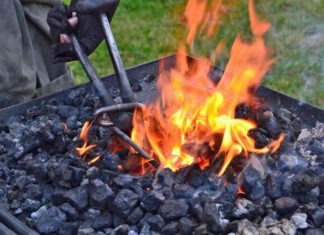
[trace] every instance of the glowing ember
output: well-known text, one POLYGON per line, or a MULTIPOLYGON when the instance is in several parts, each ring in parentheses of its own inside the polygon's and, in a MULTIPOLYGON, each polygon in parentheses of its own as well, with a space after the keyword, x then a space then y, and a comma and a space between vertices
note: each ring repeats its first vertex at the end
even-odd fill
POLYGON ((64 129, 64 131, 67 131, 68 129, 68 127, 66 123, 63 123, 64 129))
POLYGON ((246 194, 241 186, 240 185, 237 189, 237 195, 242 195, 240 196, 246 195, 246 194))
MULTIPOLYGON (((237 37, 232 48, 230 58, 221 81, 216 85, 207 77, 211 67, 210 60, 203 59, 189 65, 187 61, 185 47, 180 47, 175 68, 168 74, 161 73, 157 84, 161 94, 159 98, 146 106, 144 110, 136 110, 134 115, 132 139, 145 150, 155 156, 160 163, 162 168, 169 168, 175 171, 195 163, 203 169, 210 165, 214 160, 222 156, 224 157, 223 163, 217 175, 223 175, 230 163, 236 156, 241 155, 248 157, 249 153, 262 154, 271 153, 277 150, 284 137, 280 136, 278 140, 263 148, 255 149, 255 140, 249 136, 249 130, 256 128, 257 124, 251 120, 235 119, 235 109, 240 103, 251 104, 254 95, 250 90, 258 86, 273 62, 269 52, 264 43, 263 37, 270 27, 270 23, 260 20, 255 14, 253 1, 249 0, 249 10, 251 29, 255 39, 251 42, 244 42, 240 36, 237 37), (207 144, 213 153, 207 154, 192 146, 199 146, 207 144)), ((185 16, 187 20, 189 32, 187 42, 192 46, 199 28, 207 28, 208 35, 213 33, 217 24, 217 17, 211 17, 213 11, 207 10, 208 0, 189 0, 186 10, 185 16), (211 22, 207 26, 206 22, 211 22)), ((216 12, 220 7, 222 2, 216 0, 211 4, 216 12)))

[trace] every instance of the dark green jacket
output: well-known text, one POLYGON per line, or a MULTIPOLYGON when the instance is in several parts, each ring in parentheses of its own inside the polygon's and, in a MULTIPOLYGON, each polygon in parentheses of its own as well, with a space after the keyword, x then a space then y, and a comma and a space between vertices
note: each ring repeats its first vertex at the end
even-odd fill
POLYGON ((0 9, 1 20, 0 21, 0 108, 26 101, 32 98, 47 95, 69 87, 73 85, 72 78, 69 68, 64 64, 52 64, 51 41, 49 33, 49 28, 46 22, 47 13, 53 5, 59 2, 59 0, 1 0, 0 9))

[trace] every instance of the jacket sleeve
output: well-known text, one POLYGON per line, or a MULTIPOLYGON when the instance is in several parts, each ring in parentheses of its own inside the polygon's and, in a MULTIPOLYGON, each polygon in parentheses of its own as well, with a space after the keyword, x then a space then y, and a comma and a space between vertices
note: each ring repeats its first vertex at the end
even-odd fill
POLYGON ((0 37, 0 108, 27 101, 33 97, 47 95, 69 87, 73 85, 71 73, 65 64, 58 64, 54 65, 52 62, 51 41, 49 35, 49 28, 46 22, 47 12, 52 7, 48 4, 37 4, 43 1, 51 2, 48 0, 41 0, 37 1, 17 0, 2 0, 0 7, 0 14, 3 18, 0 21, 0 28, 1 32, 0 37))
POLYGON ((0 32, 1 30, 0 40, 0 108, 20 102, 23 102, 33 97, 36 91, 36 77, 34 53, 31 43, 31 39, 21 3, 17 0, 2 0, 0 7, 0 13, 2 17, 0 21, 0 32))

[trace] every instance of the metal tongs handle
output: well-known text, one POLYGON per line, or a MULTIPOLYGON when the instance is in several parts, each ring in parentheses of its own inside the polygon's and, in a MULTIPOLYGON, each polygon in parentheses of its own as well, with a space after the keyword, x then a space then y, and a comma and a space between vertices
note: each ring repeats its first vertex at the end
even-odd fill
POLYGON ((114 105, 115 103, 112 98, 108 93, 102 82, 99 77, 95 70, 91 64, 87 56, 80 45, 80 44, 76 36, 72 33, 70 36, 74 49, 79 60, 89 79, 93 84, 96 91, 99 97, 104 104, 105 105, 114 105))
MULTIPOLYGON (((16 233, 14 234, 25 235, 39 235, 39 233, 31 229, 30 228, 15 217, 9 212, 4 209, 0 206, 0 222, 4 224, 6 226, 11 229, 16 233)), ((0 231, 0 234, 8 234, 8 231, 0 231)))
MULTIPOLYGON (((98 14, 100 21, 105 40, 109 53, 115 72, 119 89, 123 103, 130 103, 135 101, 133 93, 120 55, 118 50, 117 45, 112 32, 107 14, 109 12, 115 7, 111 0, 101 0, 92 4, 95 6, 90 7, 90 12, 98 14)), ((74 34, 72 33, 70 36, 77 56, 81 63, 89 78, 93 83, 98 93, 104 102, 102 102, 106 105, 112 105, 113 101, 106 91, 103 85, 94 69, 91 65, 87 57, 74 34)), ((71 12, 74 10, 70 9, 68 10, 71 12)))
POLYGON ((121 96, 123 103, 131 103, 135 101, 133 93, 128 79, 127 74, 125 69, 114 38, 110 25, 108 18, 106 14, 107 13, 100 13, 100 19, 105 37, 105 39, 113 65, 116 74, 119 87, 121 94, 121 96))

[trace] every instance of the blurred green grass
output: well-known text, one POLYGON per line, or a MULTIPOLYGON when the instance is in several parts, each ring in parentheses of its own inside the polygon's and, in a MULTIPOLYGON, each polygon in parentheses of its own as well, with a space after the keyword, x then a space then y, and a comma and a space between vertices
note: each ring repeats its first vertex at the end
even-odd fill
MULTIPOLYGON (((288 95, 322 108, 324 108, 324 10, 324 0, 286 0, 266 1, 256 0, 257 13, 272 23, 272 28, 267 36, 267 43, 273 51, 276 62, 264 81, 264 85, 288 95)), ((187 0, 152 0, 148 1, 138 0, 122 0, 112 23, 112 27, 125 67, 129 67, 159 58, 164 55, 175 53, 179 44, 185 37, 185 31, 181 18, 187 0)), ((203 55, 208 56, 218 42, 224 39, 227 47, 224 55, 217 61, 216 65, 224 68, 228 57, 229 50, 237 34, 249 35, 249 25, 247 9, 247 0, 243 0, 232 9, 223 20, 217 37, 213 40, 199 39, 195 45, 195 55, 203 55)), ((100 75, 103 76, 113 72, 111 64, 104 42, 90 57, 100 75)), ((88 81, 78 62, 72 62, 71 67, 77 84, 88 81)), ((64 0, 67 4, 70 0, 64 0)))

